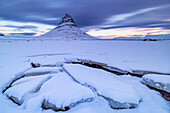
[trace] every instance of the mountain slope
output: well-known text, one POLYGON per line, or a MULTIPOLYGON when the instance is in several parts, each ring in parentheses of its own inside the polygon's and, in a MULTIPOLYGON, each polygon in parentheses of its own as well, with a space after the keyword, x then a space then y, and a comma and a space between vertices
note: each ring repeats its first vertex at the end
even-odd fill
POLYGON ((84 40, 88 39, 88 40, 92 39, 96 39, 96 38, 89 35, 84 32, 79 28, 78 28, 73 19, 70 15, 66 14, 65 15, 62 19, 62 20, 58 25, 57 27, 43 35, 40 37, 47 38, 52 38, 62 40, 84 40))

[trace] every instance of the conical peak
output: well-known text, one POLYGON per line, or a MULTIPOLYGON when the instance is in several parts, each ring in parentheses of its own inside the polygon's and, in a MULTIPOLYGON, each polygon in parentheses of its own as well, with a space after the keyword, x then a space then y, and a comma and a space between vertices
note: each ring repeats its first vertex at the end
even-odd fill
POLYGON ((66 15, 62 18, 62 20, 58 25, 58 27, 64 26, 68 25, 66 26, 72 26, 77 27, 77 26, 74 21, 72 17, 68 14, 64 14, 66 15))

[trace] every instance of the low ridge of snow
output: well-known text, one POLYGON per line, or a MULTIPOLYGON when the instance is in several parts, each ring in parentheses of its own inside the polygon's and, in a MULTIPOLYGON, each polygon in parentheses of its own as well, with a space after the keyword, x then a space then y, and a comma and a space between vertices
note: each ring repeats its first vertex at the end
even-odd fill
POLYGON ((60 72, 61 68, 59 67, 41 67, 37 68, 33 68, 29 70, 24 73, 25 76, 31 76, 44 74, 51 73, 56 73, 60 72))

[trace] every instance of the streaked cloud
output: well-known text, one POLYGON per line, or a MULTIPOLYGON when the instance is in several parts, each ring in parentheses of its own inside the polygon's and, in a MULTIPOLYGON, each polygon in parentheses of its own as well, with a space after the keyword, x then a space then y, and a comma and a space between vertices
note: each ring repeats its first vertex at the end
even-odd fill
POLYGON ((140 14, 149 12, 155 10, 157 10, 163 8, 170 7, 170 5, 165 5, 163 6, 153 7, 149 8, 141 9, 133 12, 121 14, 116 15, 112 16, 107 19, 106 20, 105 24, 113 24, 119 21, 125 20, 130 17, 135 16, 140 14))
MULTIPOLYGON (((166 32, 167 33, 169 29, 169 24, 170 14, 169 16, 170 8, 170 0, 129 0, 131 1, 123 0, 87 0, 83 1, 77 0, 22 0, 0 0, 1 7, 0 8, 0 32, 5 34, 12 33, 33 33, 31 32, 37 33, 34 37, 40 35, 54 28, 59 22, 65 13, 69 13, 74 18, 77 25, 82 28, 87 32, 95 36, 99 34, 93 34, 95 33, 99 33, 99 31, 103 32, 105 31, 109 34, 103 33, 109 37, 115 35, 112 31, 112 33, 107 31, 109 30, 120 33, 118 30, 122 30, 121 33, 126 34, 125 28, 134 30, 138 28, 140 33, 140 29, 150 29, 154 30, 155 28, 162 30, 162 33, 166 32), (91 32, 94 31, 94 33, 91 32)), ((135 30, 134 33, 138 34, 135 30)), ((170 35, 170 30, 169 33, 170 35)))

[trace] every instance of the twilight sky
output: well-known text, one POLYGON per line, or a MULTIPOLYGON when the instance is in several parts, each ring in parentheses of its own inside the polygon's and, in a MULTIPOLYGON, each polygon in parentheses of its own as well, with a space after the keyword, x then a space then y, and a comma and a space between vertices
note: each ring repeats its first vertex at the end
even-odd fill
POLYGON ((67 13, 71 15, 74 19, 76 23, 81 29, 85 31, 89 34, 101 38, 112 38, 122 36, 127 36, 125 37, 140 35, 144 36, 149 35, 170 34, 170 0, 0 0, 0 32, 8 36, 38 36, 43 34, 57 26, 62 17, 67 13))

